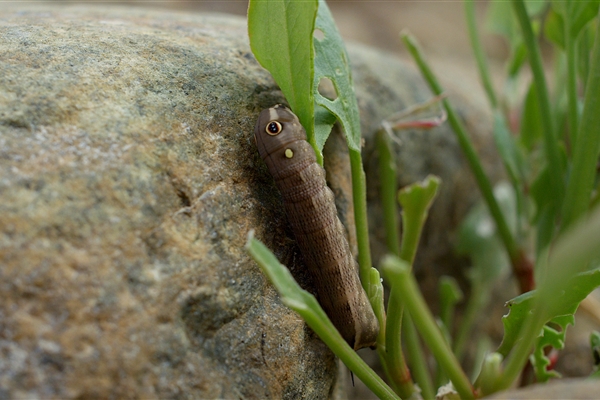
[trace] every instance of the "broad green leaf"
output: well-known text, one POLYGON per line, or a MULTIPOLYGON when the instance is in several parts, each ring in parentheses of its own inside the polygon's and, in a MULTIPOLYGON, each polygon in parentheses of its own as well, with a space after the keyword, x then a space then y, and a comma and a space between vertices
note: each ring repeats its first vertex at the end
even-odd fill
MULTIPOLYGON (((348 56, 341 37, 336 27, 331 13, 324 0, 319 0, 319 4, 316 22, 316 28, 323 33, 322 39, 314 38, 315 58, 313 92, 316 103, 335 115, 342 125, 346 136, 349 148, 356 151, 360 151, 361 145, 361 137, 358 107, 352 79, 348 56), (333 83, 337 96, 333 101, 318 93, 319 83, 323 78, 327 78, 333 83)), ((319 137, 315 142, 324 144, 329 133, 327 131, 327 136, 319 137)), ((321 129, 319 135, 325 134, 326 129, 321 129)))
POLYGON ((335 122, 337 121, 336 116, 332 114, 329 110, 319 105, 315 105, 315 135, 316 145, 320 152, 322 152, 322 150, 335 122))
MULTIPOLYGON (((587 297, 597 286, 600 286, 600 269, 590 271, 581 273, 570 279, 564 283, 564 290, 559 293, 555 293, 556 299, 553 303, 553 309, 544 311, 552 314, 546 319, 549 321, 555 318, 560 317, 572 316, 577 309, 581 301, 587 297)), ((527 317, 531 314, 540 312, 542 311, 533 309, 535 297, 539 291, 535 290, 530 292, 525 293, 507 302, 506 306, 510 308, 509 313, 503 317, 504 333, 503 341, 497 351, 505 357, 519 338, 520 331, 527 317)))
POLYGON ((316 142, 314 136, 314 104, 313 87, 314 67, 313 34, 318 5, 318 0, 291 1, 277 0, 262 1, 258 0, 250 0, 248 11, 248 31, 251 48, 256 58, 262 66, 270 72, 285 96, 290 106, 306 130, 308 140, 316 150, 316 142))

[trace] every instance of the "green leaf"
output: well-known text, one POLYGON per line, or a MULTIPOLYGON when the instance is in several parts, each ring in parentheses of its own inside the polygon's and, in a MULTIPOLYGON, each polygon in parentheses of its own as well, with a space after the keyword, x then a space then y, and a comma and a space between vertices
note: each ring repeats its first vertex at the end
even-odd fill
POLYGON ((482 395, 488 394, 496 392, 500 389, 500 385, 502 373, 502 366, 503 356, 496 352, 486 355, 480 373, 475 383, 475 387, 481 390, 482 395))
POLYGON ((565 18, 568 18, 569 26, 569 35, 576 39, 582 30, 598 13, 598 9, 600 1, 596 0, 585 0, 571 1, 568 5, 562 0, 559 1, 552 1, 552 6, 546 18, 544 26, 544 34, 550 41, 556 44, 563 50, 565 46, 565 18))
POLYGON ((515 142, 515 140, 507 125, 506 119, 500 110, 495 110, 493 117, 493 132, 495 143, 504 165, 510 177, 512 182, 516 184, 525 181, 525 166, 524 156, 515 142))
POLYGON ((386 318, 384 302, 384 291, 381 277, 379 271, 375 268, 371 268, 369 281, 371 286, 368 292, 372 294, 369 301, 373 308, 373 310, 379 323, 380 329, 377 341, 377 346, 385 345, 385 324, 386 318))
MULTIPOLYGON (((555 293, 556 301, 553 301, 553 310, 543 310, 551 314, 545 321, 549 321, 559 317, 568 317, 573 315, 577 309, 581 301, 587 297, 596 287, 600 285, 600 269, 590 271, 581 273, 568 280, 564 285, 564 289, 559 293, 555 293)), ((526 319, 530 314, 537 313, 541 311, 533 309, 535 297, 539 290, 537 290, 525 293, 507 302, 506 306, 510 308, 509 313, 502 318, 505 333, 503 340, 497 351, 505 357, 515 344, 519 338, 519 334, 526 319)), ((564 323, 564 319, 559 321, 564 323)))
POLYGON ((600 1, 598 0, 580 0, 576 1, 571 1, 570 16, 571 21, 570 28, 570 33, 573 37, 577 37, 586 24, 594 18, 598 13, 600 1))
MULTIPOLYGON (((473 388, 448 344, 445 340, 419 289, 415 279, 410 272, 410 265, 405 261, 393 255, 389 255, 382 258, 381 267, 385 278, 392 287, 392 293, 398 293, 398 298, 387 307, 405 307, 412 317, 415 325, 423 340, 430 349, 438 364, 445 372, 462 398, 467 399, 475 398, 473 388)), ((394 299, 390 298, 390 303, 394 299)))
POLYGON ((400 399, 383 381, 348 345, 329 319, 313 295, 300 288, 286 267, 282 265, 268 248, 258 240, 253 237, 253 231, 249 231, 246 247, 247 250, 280 294, 284 304, 299 314, 313 330, 325 343, 363 383, 381 399, 400 399))
POLYGON ((516 43, 514 47, 512 48, 510 57, 507 63, 507 70, 508 76, 512 78, 516 77, 527 60, 527 50, 524 42, 521 41, 516 43))
POLYGON ((590 335, 590 344, 594 366, 594 376, 599 378, 600 368, 600 332, 596 331, 592 331, 590 335))
MULTIPOLYGON (((335 115, 342 125, 346 136, 349 148, 356 151, 360 151, 361 145, 361 138, 359 114, 348 57, 341 37, 337 29, 330 11, 324 0, 319 0, 319 4, 316 22, 316 28, 324 34, 322 39, 314 38, 315 58, 313 92, 316 103, 335 115), (319 83, 323 78, 327 78, 333 83, 337 96, 333 101, 318 93, 319 83)), ((317 138, 317 143, 325 143, 329 131, 326 136, 317 138)), ((319 135, 323 135, 327 129, 319 129, 319 135)))
POLYGON ((403 231, 400 258, 412 265, 424 223, 427 219, 428 211, 437 193, 441 180, 434 175, 430 175, 421 182, 412 184, 400 190, 398 196, 399 202, 403 209, 402 216, 403 231))
POLYGON ((256 58, 262 66, 270 72, 282 91, 291 108, 298 117, 306 131, 308 140, 315 149, 317 148, 314 136, 314 107, 313 86, 314 67, 313 34, 318 5, 318 0, 293 1, 275 0, 265 1, 251 0, 248 9, 248 31, 251 48, 256 58))
POLYGON ((456 279, 450 276, 442 276, 439 281, 440 311, 441 328, 449 344, 452 343, 450 332, 451 331, 454 317, 454 312, 456 304, 463 300, 464 295, 456 279))
POLYGON ((510 51, 510 55, 508 63, 508 72, 510 76, 515 76, 518 72, 526 60, 526 52, 517 23, 514 16, 510 3, 502 0, 491 0, 487 9, 485 19, 485 26, 489 32, 502 36, 507 40, 510 51))
POLYGON ((521 116, 520 136, 520 140, 522 144, 527 150, 531 151, 538 142, 542 136, 541 114, 535 83, 532 82, 527 92, 521 116))
POLYGON ((590 68, 590 56, 592 52, 591 46, 594 41, 595 27, 592 23, 584 28, 584 30, 579 38, 577 42, 577 52, 578 56, 577 63, 578 69, 579 79, 583 84, 583 91, 585 92, 587 82, 590 68))
POLYGON ((574 324, 574 315, 566 315, 551 319, 550 323, 562 329, 558 330, 551 326, 545 325, 542 331, 542 335, 537 340, 534 351, 531 356, 530 359, 535 371, 538 382, 545 382, 552 378, 556 378, 561 376, 557 371, 547 369, 551 365, 551 361, 546 355, 546 348, 549 346, 557 350, 562 350, 564 347, 566 336, 567 327, 574 324))
POLYGON ((485 21, 485 25, 488 31, 492 33, 504 36, 509 42, 512 45, 519 35, 518 26, 514 17, 510 3, 502 0, 491 0, 486 12, 485 21))
POLYGON ((558 46, 563 50, 565 46, 564 37, 564 23, 563 18, 553 7, 549 11, 545 21, 544 28, 544 34, 550 41, 558 46))
POLYGON ((331 131, 333 126, 337 120, 336 116, 332 114, 329 110, 319 105, 315 105, 315 134, 316 146, 321 152, 331 131))
POLYGON ((547 6, 546 1, 534 0, 525 0, 525 4, 527 11, 527 12, 530 17, 534 17, 539 15, 543 13, 547 6))
POLYGON ((579 218, 584 217, 588 209, 593 191, 596 185, 598 156, 600 152, 600 36, 600 17, 597 22, 598 27, 593 47, 590 71, 586 89, 584 106, 576 142, 573 152, 573 163, 569 179, 563 211, 564 219, 563 223, 566 228, 579 218))

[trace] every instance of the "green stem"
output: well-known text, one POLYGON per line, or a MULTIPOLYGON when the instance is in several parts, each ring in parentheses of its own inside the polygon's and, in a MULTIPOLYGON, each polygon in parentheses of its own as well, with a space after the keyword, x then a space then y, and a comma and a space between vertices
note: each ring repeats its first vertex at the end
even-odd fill
MULTIPOLYGON (((376 137, 379 154, 380 192, 383 211, 385 233, 388 252, 400 256, 400 245, 397 204, 396 164, 391 140, 387 132, 383 129, 378 132, 376 137)), ((406 398, 410 397, 414 391, 414 387, 401 346, 402 333, 401 328, 403 316, 403 306, 388 308, 388 314, 386 318, 385 337, 386 353, 384 357, 387 373, 401 397, 406 398)), ((390 299, 397 297, 397 291, 391 290, 390 299)), ((395 303, 395 299, 389 301, 395 303)))
MULTIPOLYGON (((540 50, 533 32, 530 19, 527 13, 523 0, 512 0, 513 7, 520 25, 524 40, 528 53, 530 66, 534 80, 539 103, 544 142, 544 146, 547 164, 550 174, 550 188, 551 192, 547 194, 554 206, 552 212, 554 215, 557 211, 557 208, 562 202, 564 195, 563 169, 560 160, 558 142, 553 125, 549 96, 544 73, 540 50)), ((553 220, 557 216, 553 215, 553 220)))
MULTIPOLYGON (((456 135, 460 146, 466 157, 481 192, 492 216, 496 224, 500 237, 509 255, 511 261, 515 261, 519 254, 518 248, 513 236, 510 231, 508 225, 494 196, 492 186, 485 173, 478 157, 464 127, 453 108, 446 98, 443 103, 448 116, 448 120, 456 135)), ((403 34, 402 39, 421 70, 422 74, 435 95, 439 95, 444 91, 427 63, 424 59, 422 52, 415 39, 411 35, 403 34)))
POLYGON ((358 253, 358 259, 361 282, 369 298, 372 297, 370 285, 370 271, 372 264, 369 243, 369 237, 366 198, 366 183, 360 151, 349 149, 352 178, 352 187, 354 208, 355 224, 357 237, 358 253))
POLYGON ((517 342, 515 346, 511 351, 505 363, 504 371, 500 382, 498 386, 499 390, 504 390, 509 388, 517 378, 525 366, 529 358, 529 356, 534 345, 544 324, 544 319, 537 315, 532 315, 531 317, 521 331, 519 335, 521 339, 517 342))
POLYGON ((398 289, 400 303, 389 304, 390 308, 404 305, 414 320, 415 325, 425 342, 431 350, 438 363, 445 371, 462 399, 474 399, 473 388, 448 344, 430 312, 414 278, 411 274, 407 263, 394 256, 387 256, 382 263, 384 271, 391 279, 392 287, 398 289))
POLYGON ((436 394, 427 365, 426 359, 422 350, 414 323, 409 313, 406 313, 403 318, 402 322, 407 354, 415 380, 421 389, 421 394, 423 399, 434 399, 436 394))
POLYGON ((399 290, 396 286, 392 285, 388 304, 386 326, 386 348, 387 352, 386 357, 387 370, 391 378, 394 382, 399 394, 403 398, 410 398, 414 391, 414 387, 410 373, 406 364, 401 344, 402 332, 402 323, 404 307, 403 307, 399 290))
POLYGON ((586 89, 584 107, 577 137, 577 142, 573 154, 573 162, 566 193, 563 212, 564 219, 562 230, 566 229, 586 212, 589 208, 596 175, 596 168, 600 146, 600 16, 597 20, 596 34, 592 50, 591 62, 586 89))
POLYGON ((258 240, 254 238, 251 230, 248 237, 246 248, 250 254, 276 288, 279 293, 284 304, 299 314, 310 327, 321 339, 367 387, 381 399, 400 399, 392 390, 361 358, 346 342, 325 313, 313 295, 300 288, 286 267, 282 265, 268 248, 258 240))
POLYGON ((469 36, 471 41, 471 43, 481 79, 492 109, 496 109, 498 104, 491 80, 485 54, 478 35, 475 16, 474 4, 474 0, 465 0, 465 10, 469 36))

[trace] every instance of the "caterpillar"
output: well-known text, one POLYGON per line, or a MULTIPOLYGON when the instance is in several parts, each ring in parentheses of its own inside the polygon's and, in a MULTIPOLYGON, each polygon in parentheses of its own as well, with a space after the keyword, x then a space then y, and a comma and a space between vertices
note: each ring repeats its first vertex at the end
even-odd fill
POLYGON ((360 282, 357 263, 352 254, 334 203, 334 194, 326 184, 325 171, 317 162, 314 150, 306 140, 306 134, 296 115, 288 108, 282 105, 277 105, 261 112, 255 127, 255 138, 259 153, 266 164, 281 193, 288 219, 306 265, 313 278, 319 302, 326 313, 347 343, 356 350, 365 347, 374 347, 379 330, 378 322, 360 282))

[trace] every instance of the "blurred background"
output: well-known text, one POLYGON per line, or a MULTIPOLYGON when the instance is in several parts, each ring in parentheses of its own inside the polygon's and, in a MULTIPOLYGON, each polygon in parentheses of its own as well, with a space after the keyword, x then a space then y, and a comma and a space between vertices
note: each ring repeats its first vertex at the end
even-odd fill
MULTIPOLYGON (((402 30, 407 29, 418 38, 438 73, 443 76, 444 70, 461 72, 474 77, 474 83, 478 84, 477 74, 466 30, 463 2, 454 0, 328 0, 327 2, 344 39, 385 50, 401 57, 407 56, 399 35, 402 30)), ((134 1, 106 2, 88 1, 96 6, 106 5, 112 7, 118 4, 138 7, 161 8, 177 11, 205 13, 206 12, 235 14, 245 18, 248 4, 248 0, 194 1, 134 1)), ((483 44, 487 51, 492 71, 502 72, 502 62, 508 55, 508 46, 497 36, 488 34, 483 36, 483 44)), ((484 28, 485 12, 488 0, 476 1, 476 8, 480 30, 484 28)), ((60 4, 68 2, 56 2, 60 4)))

